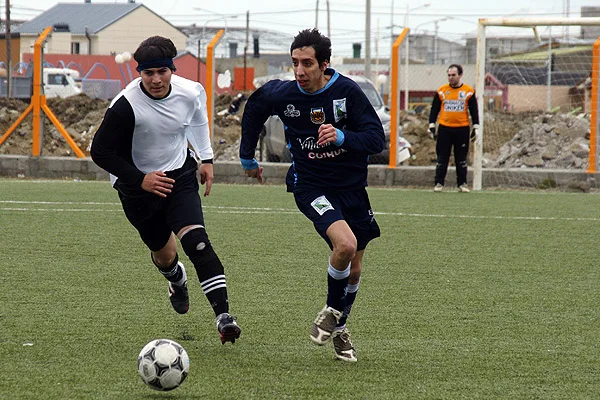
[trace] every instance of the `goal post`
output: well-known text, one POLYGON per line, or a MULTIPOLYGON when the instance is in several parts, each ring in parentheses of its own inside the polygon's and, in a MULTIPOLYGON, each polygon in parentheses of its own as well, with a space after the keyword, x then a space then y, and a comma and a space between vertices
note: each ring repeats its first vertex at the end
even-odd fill
MULTIPOLYGON (((476 94, 479 107, 480 135, 473 147, 473 190, 481 190, 483 186, 484 142, 490 139, 490 129, 486 130, 486 113, 489 106, 487 101, 493 102, 493 99, 486 99, 486 78, 490 75, 486 69, 489 61, 489 56, 486 41, 486 27, 493 27, 528 28, 532 29, 532 36, 539 40, 539 27, 548 27, 551 33, 551 27, 588 26, 600 26, 600 18, 592 17, 583 17, 581 18, 485 18, 479 19, 477 33, 476 94)), ((598 46, 599 40, 593 46, 596 56, 592 57, 592 70, 583 71, 589 75, 592 71, 591 80, 590 122, 594 120, 595 124, 590 129, 589 169, 585 172, 597 172, 597 151, 596 135, 598 131, 598 115, 600 105, 598 99, 598 46)), ((549 112, 553 101, 558 101, 556 93, 552 89, 551 75, 553 70, 551 50, 553 43, 549 42, 548 47, 547 78, 547 94, 543 96, 535 91, 513 87, 513 94, 518 91, 523 96, 537 96, 538 103, 542 100, 548 105, 548 109, 540 110, 540 115, 549 112), (538 97, 548 97, 543 99, 538 97)), ((560 107, 553 105, 552 109, 560 107)))

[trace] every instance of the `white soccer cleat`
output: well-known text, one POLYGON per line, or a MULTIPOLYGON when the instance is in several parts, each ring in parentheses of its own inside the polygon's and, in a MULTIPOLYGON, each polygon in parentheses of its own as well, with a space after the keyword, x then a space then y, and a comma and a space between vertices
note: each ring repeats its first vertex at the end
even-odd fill
POLYGON ((345 327, 340 330, 335 330, 332 335, 332 339, 334 347, 335 353, 337 359, 349 362, 357 362, 357 356, 356 351, 350 339, 350 334, 347 328, 345 327))
POLYGON ((335 328, 343 313, 327 306, 325 306, 317 315, 311 327, 310 334, 311 340, 318 345, 325 345, 330 339, 335 328))
POLYGON ((463 193, 469 193, 470 191, 467 185, 468 184, 463 184, 458 187, 458 192, 463 193))

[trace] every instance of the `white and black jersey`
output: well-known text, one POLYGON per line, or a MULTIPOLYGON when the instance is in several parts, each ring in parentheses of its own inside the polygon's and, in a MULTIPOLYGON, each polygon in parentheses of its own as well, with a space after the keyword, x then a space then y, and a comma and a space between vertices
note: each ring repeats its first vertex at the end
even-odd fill
POLYGON ((188 155, 188 142, 201 160, 213 159, 213 153, 210 140, 206 104, 206 92, 201 84, 173 74, 170 90, 166 97, 159 99, 153 97, 143 89, 141 78, 135 79, 111 102, 103 121, 94 138, 90 154, 96 164, 111 174, 111 182, 114 186, 117 179, 126 184, 139 187, 146 174, 153 171, 171 171, 182 167, 188 155))

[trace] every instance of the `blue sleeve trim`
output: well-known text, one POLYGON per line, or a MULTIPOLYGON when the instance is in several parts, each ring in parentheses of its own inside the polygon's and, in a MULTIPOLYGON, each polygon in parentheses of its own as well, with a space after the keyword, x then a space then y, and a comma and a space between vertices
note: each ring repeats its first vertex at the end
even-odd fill
POLYGON ((248 170, 250 170, 255 169, 259 167, 259 165, 256 159, 249 160, 240 158, 240 159, 243 169, 248 170))
POLYGON ((340 146, 344 143, 345 138, 345 134, 340 129, 336 128, 337 135, 337 139, 335 143, 334 144, 339 147, 340 146))

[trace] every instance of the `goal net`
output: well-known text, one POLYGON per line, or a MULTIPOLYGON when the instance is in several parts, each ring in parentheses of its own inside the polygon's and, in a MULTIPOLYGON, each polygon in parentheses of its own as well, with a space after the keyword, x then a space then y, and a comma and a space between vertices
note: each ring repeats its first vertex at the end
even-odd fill
POLYGON ((476 89, 481 124, 481 135, 474 145, 473 160, 473 186, 476 191, 486 187, 520 187, 588 190, 597 165, 595 139, 598 108, 597 94, 598 88, 598 51, 600 31, 600 18, 564 18, 542 19, 516 18, 512 19, 480 19, 478 31, 476 89), (522 44, 529 34, 532 40, 519 50, 510 37, 519 37, 522 44), (593 32, 595 37, 589 37, 585 37, 584 32, 593 32), (584 27, 594 28, 586 31, 584 27))

